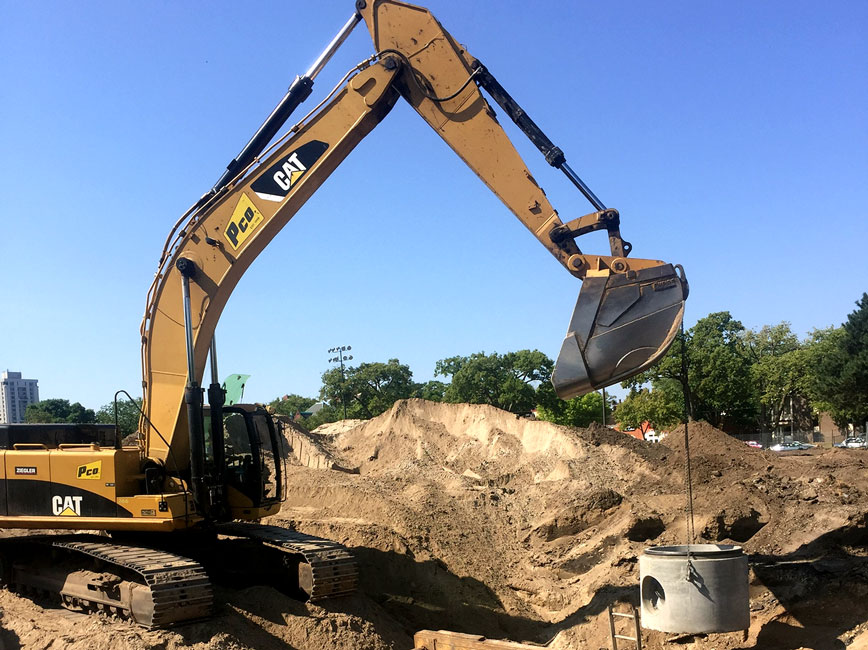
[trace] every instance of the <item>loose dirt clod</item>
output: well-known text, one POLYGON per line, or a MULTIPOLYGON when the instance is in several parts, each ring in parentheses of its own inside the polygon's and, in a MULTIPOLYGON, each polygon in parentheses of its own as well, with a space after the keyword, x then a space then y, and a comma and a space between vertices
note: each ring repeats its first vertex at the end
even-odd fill
MULTIPOLYGON (((32 648, 186 648, 409 649, 418 629, 444 629, 549 645, 553 650, 609 648, 606 608, 610 603, 638 601, 638 557, 646 546, 686 543, 683 431, 673 431, 662 444, 650 444, 602 427, 575 429, 520 418, 491 407, 408 400, 373 420, 318 431, 316 450, 338 467, 358 469, 358 474, 293 464, 288 471, 289 495, 279 516, 269 521, 334 539, 354 549, 361 565, 361 586, 358 595, 314 605, 298 603, 265 586, 238 591, 218 588, 221 609, 213 620, 168 631, 145 631, 125 623, 49 609, 0 590, 0 646, 32 648)), ((646 648, 682 647, 723 650, 857 647, 866 642, 868 503, 867 451, 833 449, 790 455, 755 450, 702 422, 689 427, 694 489, 695 528, 702 541, 741 543, 751 557, 751 627, 745 640, 740 633, 693 637, 683 646, 668 644, 666 634, 643 631, 646 648)))

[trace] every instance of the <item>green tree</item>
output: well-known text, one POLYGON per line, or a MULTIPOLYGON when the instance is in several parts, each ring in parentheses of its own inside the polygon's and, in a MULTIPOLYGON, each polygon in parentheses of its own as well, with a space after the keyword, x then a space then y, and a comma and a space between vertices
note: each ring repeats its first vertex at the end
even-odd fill
POLYGON ((846 333, 843 327, 836 328, 832 327, 812 331, 804 348, 806 360, 806 376, 804 382, 804 388, 815 410, 828 413, 839 427, 848 424, 848 415, 843 410, 839 412, 837 395, 840 387, 837 380, 840 376, 841 369, 846 361, 846 354, 843 343, 846 333))
POLYGON ((683 399, 675 399, 676 394, 680 398, 680 391, 667 391, 663 389, 650 390, 646 388, 637 390, 633 389, 623 401, 616 407, 614 417, 621 426, 641 429, 643 424, 647 421, 655 430, 663 430, 672 428, 683 420, 683 399))
POLYGON ((422 384, 418 384, 414 387, 413 396, 430 401, 443 402, 447 385, 443 382, 435 380, 431 380, 422 384))
POLYGON ((864 293, 856 303, 858 308, 850 314, 842 327, 814 332, 807 349, 808 392, 815 401, 815 407, 829 411, 838 426, 853 423, 862 427, 868 418, 868 294, 864 293))
MULTIPOLYGON (((117 404, 117 419, 118 429, 121 436, 125 437, 137 431, 140 417, 140 410, 143 402, 142 398, 136 398, 132 401, 119 397, 117 404)), ((101 406, 96 413, 96 422, 106 424, 115 424, 115 404, 112 402, 101 406)))
POLYGON ((738 426, 754 423, 757 406, 752 384, 749 359, 744 355, 742 336, 745 327, 727 312, 716 312, 702 319, 690 330, 690 343, 688 347, 689 375, 692 401, 696 397, 692 407, 696 418, 705 420, 716 426, 720 426, 725 419, 738 426))
POLYGON ((536 385, 550 381, 553 363, 546 355, 537 350, 521 350, 504 354, 493 353, 488 355, 483 352, 473 354, 468 357, 457 356, 438 361, 435 367, 435 375, 451 377, 451 381, 446 387, 443 401, 455 403, 489 404, 514 413, 529 413, 538 404, 536 385))
MULTIPOLYGON (((557 397, 549 382, 540 385, 537 394, 538 398, 537 415, 539 419, 567 426, 582 427, 587 427, 593 422, 600 423, 603 419, 602 395, 596 391, 568 400, 562 400, 557 397)), ((608 421, 612 414, 612 400, 607 396, 606 414, 608 421)))
POLYGON ((744 336, 744 350, 750 362, 751 377, 759 406, 757 410, 757 422, 761 429, 768 431, 775 429, 793 403, 803 401, 807 357, 798 337, 792 332, 789 323, 783 322, 777 325, 763 327, 758 331, 745 331, 744 336))
POLYGON ((346 367, 342 373, 340 368, 333 368, 321 375, 323 384, 319 397, 342 412, 345 401, 348 417, 368 419, 388 410, 398 399, 406 399, 412 396, 415 388, 409 366, 400 363, 398 359, 391 359, 385 363, 364 363, 356 367, 346 367))
POLYGON ((282 397, 276 398, 267 405, 274 413, 290 417, 294 417, 296 413, 300 413, 305 411, 317 401, 315 399, 305 397, 295 394, 289 394, 282 397))
POLYGON ((86 408, 77 402, 71 404, 67 399, 47 399, 39 402, 28 404, 25 413, 25 422, 30 423, 94 423, 96 419, 94 411, 86 408))
POLYGON ((758 407, 752 380, 749 360, 744 350, 743 335, 745 328, 727 312, 715 312, 701 319, 683 336, 679 333, 669 351, 657 365, 623 383, 623 387, 637 389, 648 383, 656 390, 663 390, 671 400, 676 400, 674 381, 683 386, 685 379, 682 363, 682 340, 686 348, 690 397, 689 411, 692 417, 705 420, 718 427, 726 420, 738 426, 753 424, 758 407))
POLYGON ((863 293, 861 299, 856 302, 858 309, 848 315, 848 319, 843 325, 846 335, 843 340, 844 349, 847 355, 847 360, 842 370, 841 381, 842 394, 840 400, 848 402, 848 408, 853 422, 861 425, 868 420, 868 293, 863 293))

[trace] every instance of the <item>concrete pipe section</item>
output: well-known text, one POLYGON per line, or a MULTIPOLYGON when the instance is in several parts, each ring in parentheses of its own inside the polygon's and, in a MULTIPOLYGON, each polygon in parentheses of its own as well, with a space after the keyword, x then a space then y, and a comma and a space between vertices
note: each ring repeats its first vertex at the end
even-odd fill
POLYGON ((647 548, 639 558, 641 593, 641 621, 644 628, 672 633, 695 634, 743 630, 749 628, 748 561, 740 546, 711 544, 663 546, 647 548))

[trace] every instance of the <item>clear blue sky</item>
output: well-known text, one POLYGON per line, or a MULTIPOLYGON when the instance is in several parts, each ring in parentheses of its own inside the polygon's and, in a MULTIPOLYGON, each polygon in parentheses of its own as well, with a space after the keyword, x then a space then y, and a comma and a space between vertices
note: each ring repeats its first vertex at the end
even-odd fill
MULTIPOLYGON (((605 2, 430 0, 429 7, 451 33, 487 66, 567 155, 567 160, 606 204, 621 211, 623 236, 634 244, 633 255, 682 263, 691 285, 687 325, 713 311, 728 310, 750 329, 787 320, 801 337, 815 327, 840 325, 868 285, 868 119, 868 3, 860 1, 605 2)), ((3 2, 0 30, 2 196, 0 366, 39 379, 42 398, 63 397, 95 408, 108 402, 118 387, 140 394, 139 325, 146 295, 166 233, 179 215, 211 186, 286 90, 352 14, 353 2, 3 2)), ((285 393, 316 394, 332 345, 353 345, 354 363, 400 358, 421 382, 431 378, 436 360, 453 355, 534 348, 556 356, 580 287, 410 109, 400 104, 335 173, 256 261, 234 292, 217 330, 221 371, 252 374, 246 398, 263 402, 285 393)), ((590 205, 513 130, 508 131, 565 221, 591 211, 590 205)), ((373 52, 367 32, 360 27, 317 81, 310 107, 353 65, 373 52)), ((602 237, 585 249, 603 252, 602 237)))

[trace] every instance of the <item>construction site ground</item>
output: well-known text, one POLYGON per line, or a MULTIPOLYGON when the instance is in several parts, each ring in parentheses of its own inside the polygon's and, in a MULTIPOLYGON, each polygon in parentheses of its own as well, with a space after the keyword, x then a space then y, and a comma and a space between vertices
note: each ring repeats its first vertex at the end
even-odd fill
MULTIPOLYGON (((638 603, 638 557, 646 547, 687 542, 684 429, 674 431, 661 443, 647 443, 603 427, 576 429, 525 419, 487 406, 442 404, 409 399, 371 421, 331 424, 310 437, 304 463, 290 456, 287 500, 278 516, 267 521, 338 541, 354 550, 360 565, 361 587, 356 595, 313 604, 297 602, 267 586, 235 590, 217 585, 217 613, 213 619, 168 630, 146 630, 120 620, 71 612, 0 589, 0 649, 161 649, 408 650, 415 630, 444 629, 542 645, 555 650, 610 649, 607 606, 638 603)), ((782 454, 754 449, 704 423, 691 423, 689 430, 696 542, 740 543, 750 557, 750 630, 725 634, 681 635, 642 630, 645 648, 810 650, 868 649, 868 450, 824 449, 782 454)))

